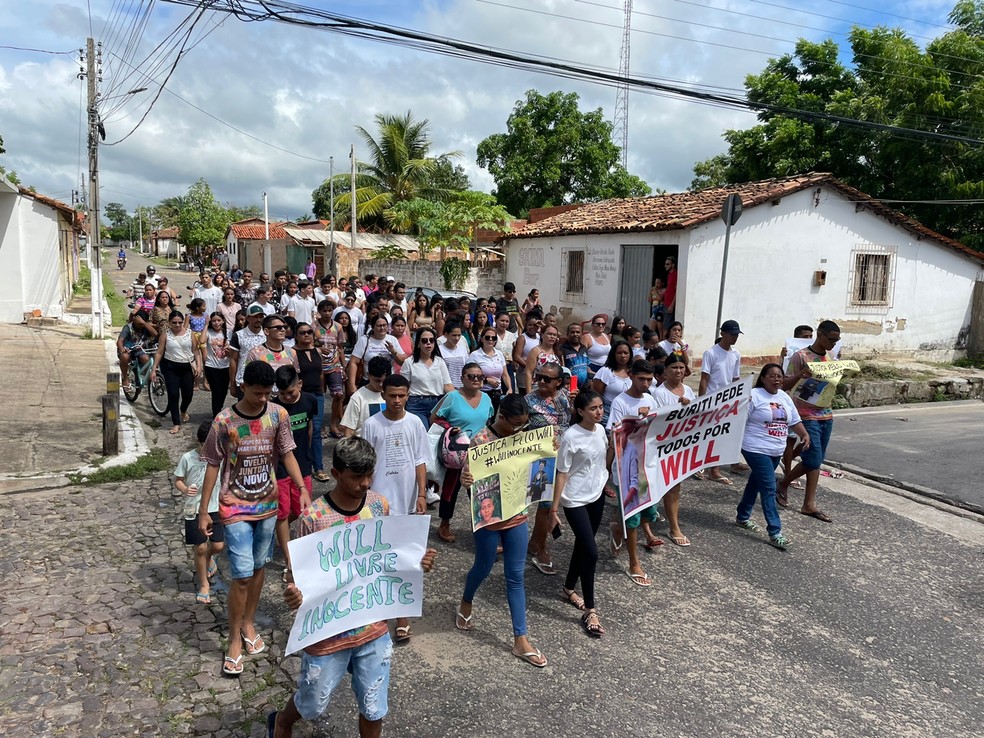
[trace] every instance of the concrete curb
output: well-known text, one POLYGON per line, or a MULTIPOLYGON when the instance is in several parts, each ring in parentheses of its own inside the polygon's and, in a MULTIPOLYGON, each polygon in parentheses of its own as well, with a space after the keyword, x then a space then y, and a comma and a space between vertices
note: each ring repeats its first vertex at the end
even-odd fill
POLYGON ((926 505, 963 518, 984 524, 984 509, 975 505, 952 499, 942 492, 919 485, 900 481, 890 477, 846 463, 825 459, 824 464, 840 470, 848 477, 859 483, 866 484, 918 503, 926 505))
MULTIPOLYGON (((88 476, 101 469, 117 467, 135 462, 150 450, 142 425, 133 408, 120 389, 120 408, 119 429, 122 449, 119 454, 98 465, 91 464, 53 474, 19 475, 0 475, 0 494, 55 489, 73 484, 70 475, 88 476)), ((119 369, 115 342, 104 341, 108 370, 119 369)))

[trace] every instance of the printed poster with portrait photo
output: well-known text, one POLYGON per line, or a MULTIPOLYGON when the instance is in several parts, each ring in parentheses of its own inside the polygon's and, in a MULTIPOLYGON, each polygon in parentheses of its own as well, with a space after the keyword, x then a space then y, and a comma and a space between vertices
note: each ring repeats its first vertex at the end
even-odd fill
POLYGON ((523 512, 535 501, 552 499, 556 456, 554 445, 554 427, 547 426, 519 433, 472 447, 468 450, 468 467, 473 477, 471 510, 473 530, 503 520, 507 520, 523 512))

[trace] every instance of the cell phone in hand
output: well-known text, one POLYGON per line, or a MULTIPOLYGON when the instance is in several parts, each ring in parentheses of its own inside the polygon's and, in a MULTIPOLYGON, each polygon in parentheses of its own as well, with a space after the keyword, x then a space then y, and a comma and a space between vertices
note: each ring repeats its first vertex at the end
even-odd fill
POLYGON ((554 526, 551 532, 553 539, 557 539, 561 537, 562 533, 562 530, 559 524, 554 526))

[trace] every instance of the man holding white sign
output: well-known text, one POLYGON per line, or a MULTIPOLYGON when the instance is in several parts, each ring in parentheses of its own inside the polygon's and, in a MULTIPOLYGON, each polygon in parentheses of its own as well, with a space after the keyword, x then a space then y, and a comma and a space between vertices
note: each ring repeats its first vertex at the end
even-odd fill
POLYGON ((283 594, 287 605, 298 612, 289 636, 287 655, 303 647, 298 689, 283 710, 268 715, 268 733, 278 738, 290 738, 293 725, 300 719, 313 720, 325 711, 331 696, 347 672, 352 673, 352 684, 359 706, 359 734, 362 738, 379 737, 386 712, 392 644, 385 619, 400 616, 420 615, 422 602, 422 575, 418 572, 431 570, 436 551, 425 547, 430 518, 417 516, 388 519, 389 505, 385 498, 369 489, 377 458, 372 445, 360 437, 340 440, 334 448, 331 473, 337 483, 333 490, 309 506, 300 519, 300 537, 290 543, 294 573, 298 584, 290 583, 283 594), (301 592, 308 591, 308 602, 301 592))

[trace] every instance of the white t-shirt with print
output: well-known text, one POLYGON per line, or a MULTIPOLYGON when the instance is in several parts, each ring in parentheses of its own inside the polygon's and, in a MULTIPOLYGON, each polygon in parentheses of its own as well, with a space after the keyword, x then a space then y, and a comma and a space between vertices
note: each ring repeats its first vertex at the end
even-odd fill
POLYGON ((607 427, 609 430, 613 428, 625 417, 632 416, 639 417, 641 408, 648 408, 648 413, 656 409, 656 404, 653 397, 649 393, 645 393, 639 398, 635 398, 628 394, 628 392, 623 392, 615 398, 611 406, 607 427))
POLYGON ((780 389, 774 396, 763 388, 754 388, 751 393, 748 409, 748 413, 742 445, 742 450, 774 457, 782 455, 785 449, 789 426, 798 424, 801 419, 790 395, 780 389))
POLYGON ((341 426, 353 430, 356 435, 361 435, 364 424, 370 417, 381 412, 385 406, 381 393, 371 391, 367 385, 358 389, 352 396, 347 405, 341 421, 341 426))
POLYGON ((597 500, 601 495, 608 477, 605 461, 608 443, 604 428, 597 423, 592 431, 587 431, 579 424, 574 424, 565 432, 560 442, 557 459, 557 471, 567 473, 568 478, 561 495, 561 504, 565 507, 574 507, 586 505, 597 500))
MULTIPOLYGON (((676 395, 668 388, 664 384, 650 390, 652 396, 656 404, 656 407, 663 407, 680 404, 681 396, 676 395)), ((684 393, 682 397, 685 398, 691 402, 695 401, 696 397, 694 391, 688 385, 683 385, 684 393)))
POLYGON ((394 421, 379 413, 366 420, 361 436, 371 443, 376 451, 377 459, 371 488, 389 501, 392 515, 408 515, 415 511, 418 491, 416 484, 416 468, 427 461, 428 436, 422 421, 415 415, 406 413, 402 419, 394 421))
POLYGON ((465 339, 461 337, 453 350, 445 343, 440 346, 441 355, 447 366, 453 386, 457 389, 462 387, 461 373, 464 366, 467 362, 470 351, 465 339))
POLYGON ((352 357, 362 360, 362 374, 364 378, 368 376, 368 362, 376 356, 383 356, 392 361, 393 357, 387 346, 392 346, 397 352, 402 353, 402 349, 397 338, 388 334, 382 339, 377 339, 369 335, 364 335, 359 338, 353 350, 352 357))
POLYGON ((605 405, 610 406, 616 397, 627 390, 631 385, 631 377, 619 377, 608 366, 603 366, 595 373, 594 378, 605 385, 605 389, 603 395, 603 401, 605 405))

